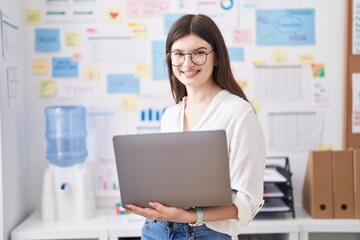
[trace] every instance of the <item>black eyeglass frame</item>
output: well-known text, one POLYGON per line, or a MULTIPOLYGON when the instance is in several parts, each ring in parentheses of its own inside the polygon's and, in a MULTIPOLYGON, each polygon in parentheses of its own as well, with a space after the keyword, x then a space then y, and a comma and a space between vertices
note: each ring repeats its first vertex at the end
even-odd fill
POLYGON ((207 61, 207 57, 210 53, 214 52, 213 48, 211 51, 207 53, 204 50, 204 52, 206 56, 204 63, 200 64, 195 63, 192 58, 192 54, 198 51, 201 51, 199 50, 194 50, 193 52, 189 53, 182 53, 183 55, 183 61, 182 63, 178 65, 174 65, 172 62, 171 58, 171 54, 174 52, 169 53, 169 57, 170 59, 171 65, 175 67, 179 67, 184 64, 186 56, 187 55, 191 56, 190 57, 191 62, 195 65, 197 66, 201 66, 205 64, 207 61))

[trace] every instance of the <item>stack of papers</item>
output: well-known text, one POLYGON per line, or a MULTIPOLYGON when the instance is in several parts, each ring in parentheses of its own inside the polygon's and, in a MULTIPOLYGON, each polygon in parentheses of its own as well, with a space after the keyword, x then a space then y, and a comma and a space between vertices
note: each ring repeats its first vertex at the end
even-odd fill
POLYGON ((284 211, 288 211, 290 210, 289 206, 287 206, 281 198, 270 198, 265 200, 265 204, 264 205, 260 211, 261 212, 275 212, 284 211))
POLYGON ((264 181, 267 182, 285 182, 288 180, 279 172, 278 172, 276 168, 266 168, 265 170, 264 177, 264 181))
POLYGON ((284 194, 278 187, 275 183, 265 183, 264 186, 264 197, 283 197, 284 195, 284 194))

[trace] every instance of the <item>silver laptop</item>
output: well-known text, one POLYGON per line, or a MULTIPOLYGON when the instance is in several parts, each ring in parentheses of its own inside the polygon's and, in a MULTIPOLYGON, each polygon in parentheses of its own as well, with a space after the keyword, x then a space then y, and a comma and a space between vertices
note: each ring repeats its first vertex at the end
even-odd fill
POLYGON ((225 131, 221 130, 214 130, 212 131, 203 131, 147 134, 129 135, 122 135, 114 136, 113 139, 119 184, 121 197, 121 201, 124 206, 129 203, 143 207, 149 207, 148 203, 151 201, 156 201, 168 206, 186 208, 195 207, 218 206, 228 205, 232 203, 229 170, 229 162, 225 131))

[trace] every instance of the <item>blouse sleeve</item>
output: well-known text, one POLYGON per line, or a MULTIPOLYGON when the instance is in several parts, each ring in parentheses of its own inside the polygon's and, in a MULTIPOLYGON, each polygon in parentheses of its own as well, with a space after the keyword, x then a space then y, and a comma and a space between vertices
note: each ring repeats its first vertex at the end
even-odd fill
POLYGON ((217 221, 210 221, 206 222, 207 226, 215 230, 226 233, 232 236, 237 236, 241 231, 242 227, 246 226, 252 220, 262 207, 263 203, 263 184, 265 167, 266 153, 266 147, 264 134, 259 121, 256 115, 251 108, 242 118, 235 120, 238 124, 231 130, 232 134, 227 134, 232 137, 228 140, 230 143, 229 149, 231 186, 233 190, 233 202, 238 211, 238 219, 234 219, 217 221))

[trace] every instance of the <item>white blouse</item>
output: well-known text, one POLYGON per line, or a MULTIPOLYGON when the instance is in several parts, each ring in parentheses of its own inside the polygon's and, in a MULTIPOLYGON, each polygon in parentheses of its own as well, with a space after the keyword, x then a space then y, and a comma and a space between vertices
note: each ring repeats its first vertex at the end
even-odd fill
MULTIPOLYGON (((248 102, 237 96, 232 94, 226 90, 222 90, 215 96, 201 119, 192 131, 213 130, 225 130, 226 132, 230 163, 231 188, 237 192, 233 194, 233 202, 238 210, 238 219, 204 222, 208 227, 216 231, 228 234, 232 236, 236 236, 241 232, 241 228, 249 223, 262 207, 263 203, 263 187, 266 153, 266 148, 265 139, 261 125, 252 107, 248 102)), ((167 109, 164 113, 161 120, 161 132, 176 132, 183 131, 184 112, 184 108, 186 97, 182 101, 167 109)))

